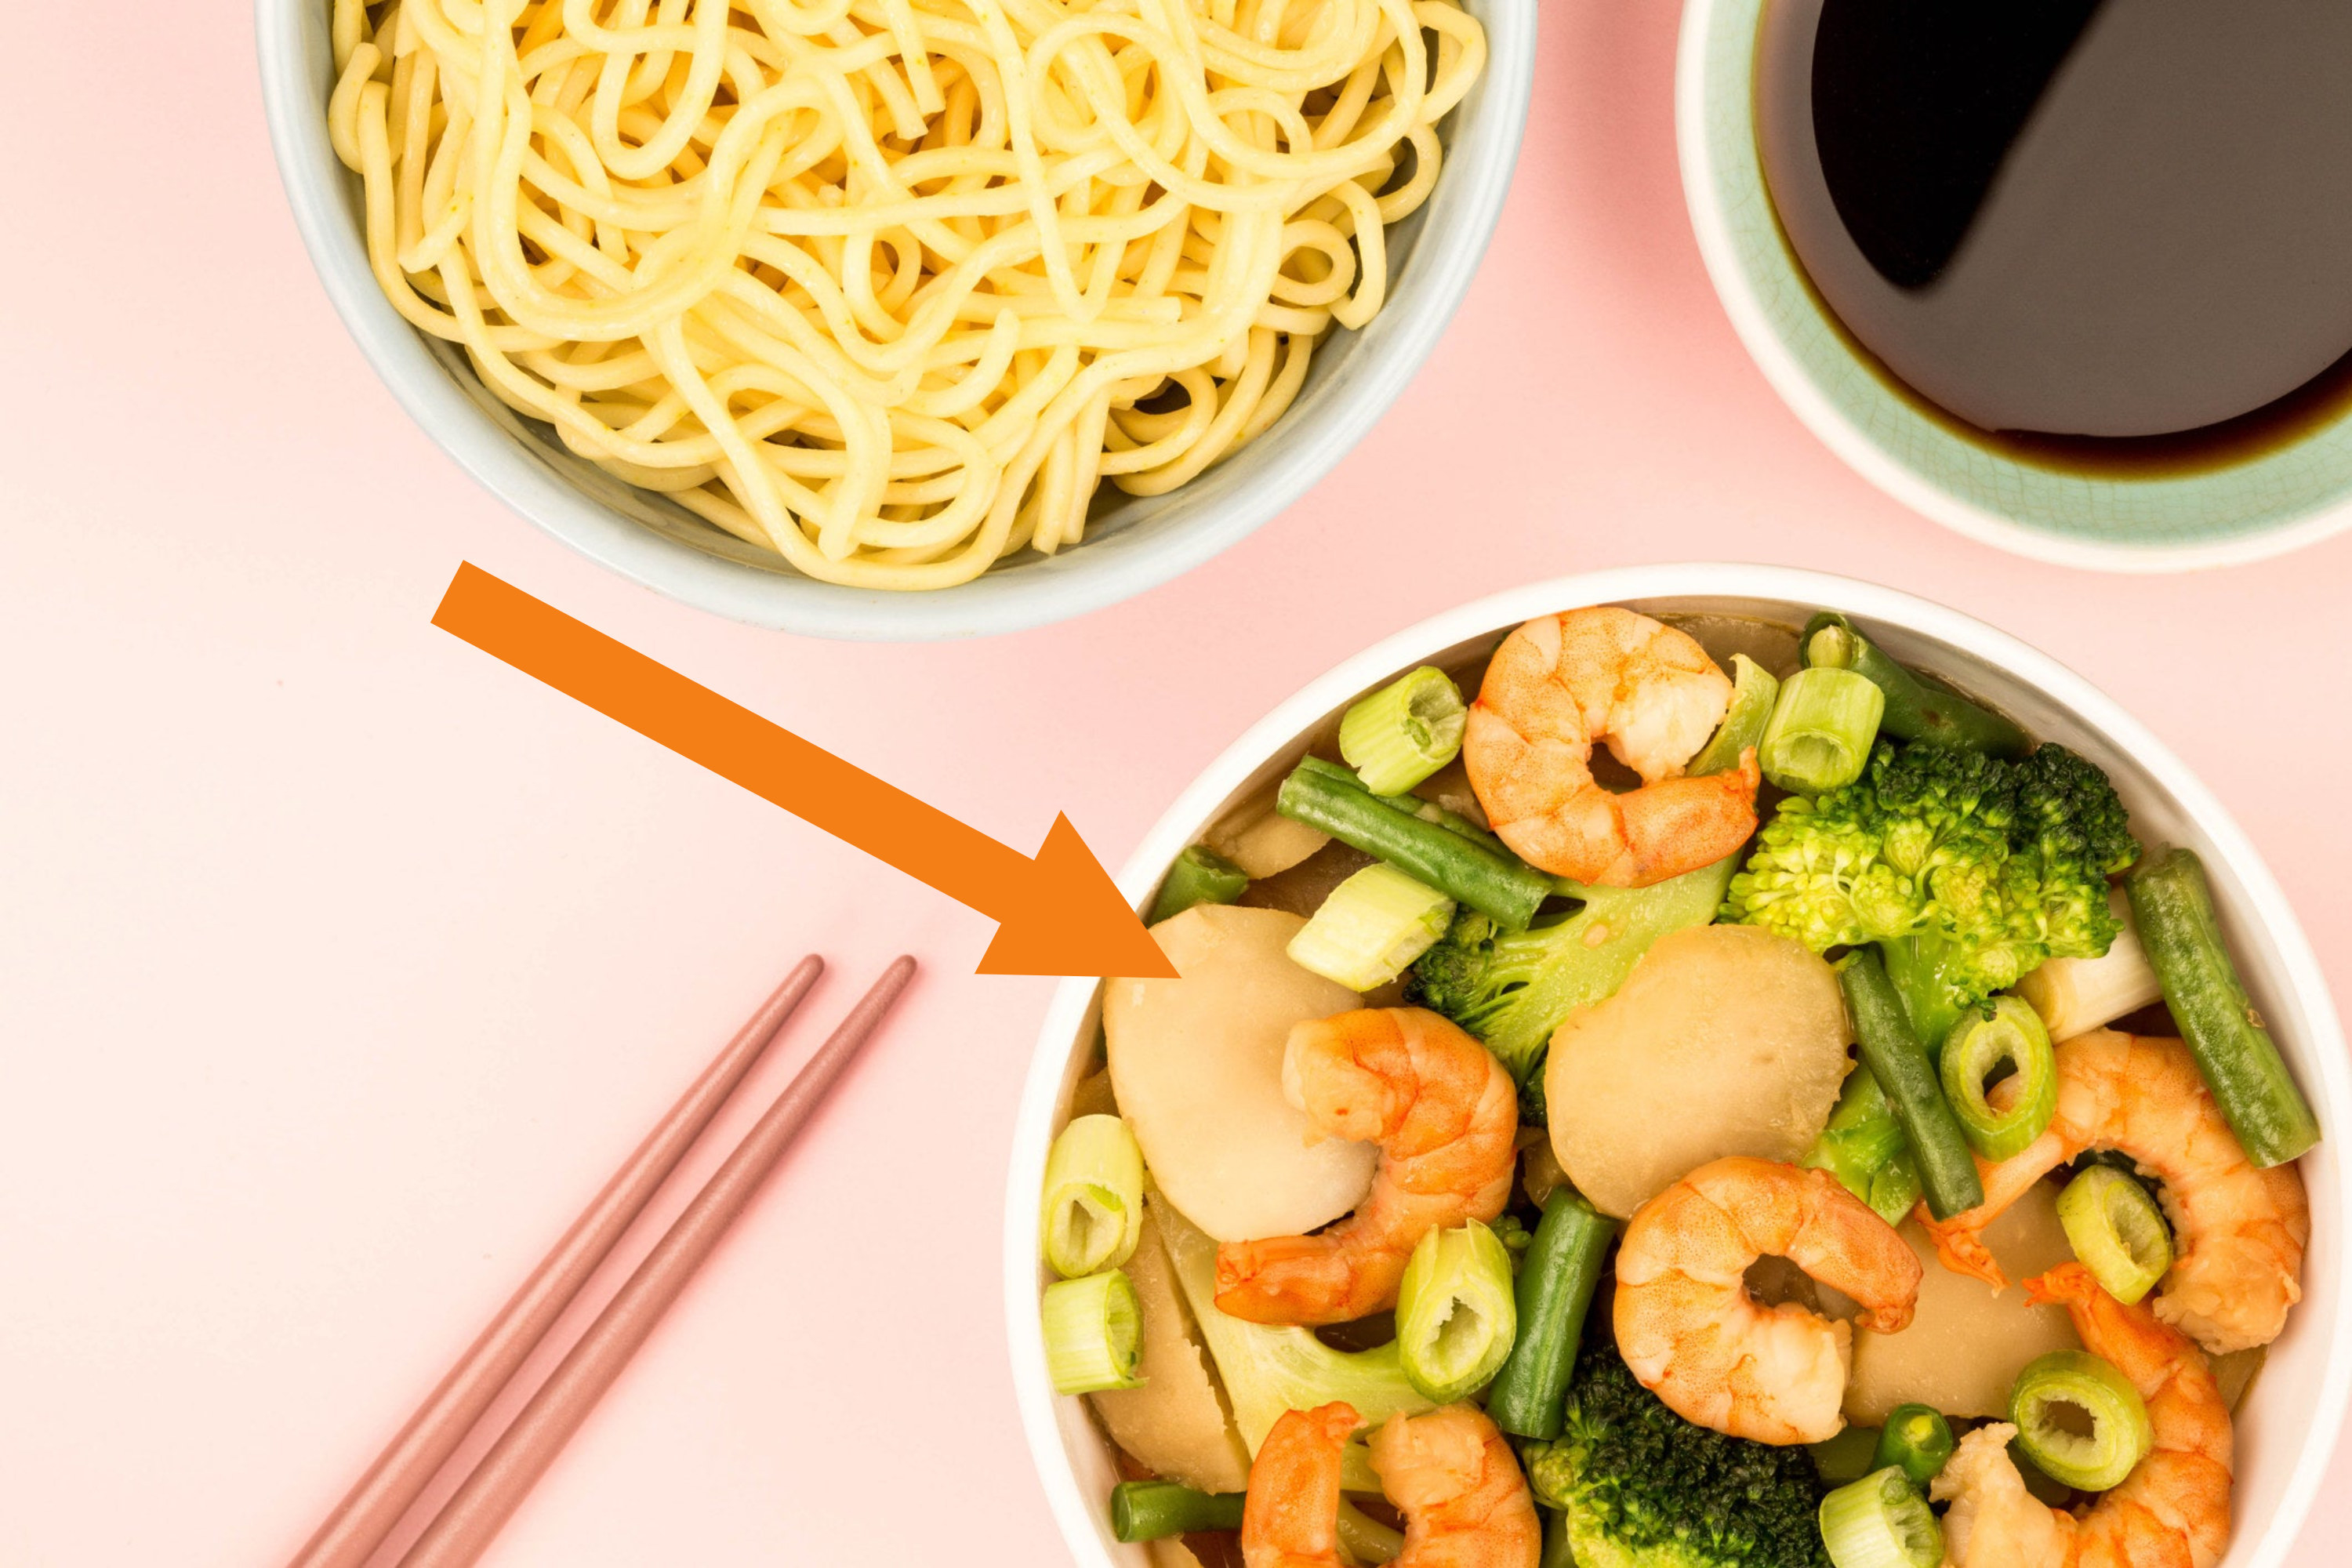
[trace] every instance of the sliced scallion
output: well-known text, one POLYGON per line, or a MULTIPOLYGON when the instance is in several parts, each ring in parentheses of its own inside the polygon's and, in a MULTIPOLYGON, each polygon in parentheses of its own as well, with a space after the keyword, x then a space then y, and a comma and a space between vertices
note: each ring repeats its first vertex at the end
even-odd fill
POLYGON ((2074 1254, 2110 1295, 2127 1304, 2139 1302, 2172 1266, 2174 1254, 2168 1229, 2154 1200, 2141 1184, 2122 1172, 2105 1165, 2090 1165, 2071 1180, 2057 1201, 2057 1213, 2074 1254))
POLYGON ((1508 1250, 1486 1225, 1474 1220, 1455 1228, 1434 1227, 1425 1232, 1411 1256, 1400 1283, 1396 1314, 1397 1343, 1404 1373, 1416 1390, 1440 1405, 1468 1397, 1490 1382, 1509 1355, 1517 1331, 1517 1310, 1508 1250))
POLYGON ((1423 666, 1352 705, 1342 718, 1338 740, 1342 755, 1374 795, 1402 795, 1453 761, 1459 752, 1466 721, 1466 708, 1454 681, 1440 669, 1423 666))
POLYGON ((2021 1152, 2046 1131, 2056 1108, 2057 1079, 2053 1044, 2039 1015, 2021 997, 2006 994, 1991 1000, 1990 1016, 1981 1008, 1970 1008, 1946 1037, 1939 1068, 1943 1089, 1970 1147, 1986 1161, 1997 1163, 2021 1152), (1996 1108, 1989 1093, 1989 1081, 2004 1068, 2010 1069, 1999 1092, 2004 1103, 1996 1108))
POLYGON ((1292 962, 1360 994, 1391 982, 1443 936, 1453 918, 1454 900, 1384 862, 1363 868, 1333 889, 1310 920, 1293 938, 1286 950, 1292 962))
POLYGON ((1828 1493, 1820 1505, 1819 1521, 1825 1548, 1834 1568, 1934 1568, 1943 1560, 1942 1527, 1928 1504, 1898 1467, 1889 1466, 1828 1493))
POLYGON ((1123 1271, 1112 1269, 1078 1279, 1066 1279, 1045 1288, 1041 1310, 1049 1377, 1057 1392, 1067 1394, 1140 1385, 1136 1373, 1140 1353, 1140 1308, 1134 1288, 1123 1271))
POLYGON ((1133 1133, 1118 1116, 1101 1114, 1076 1118, 1066 1126, 1049 1151, 1044 1184, 1041 1225, 1045 1258, 1059 1276, 1072 1279, 1124 1264, 1135 1250, 1143 1216, 1144 1163, 1133 1133))
POLYGON ((2052 1352, 2029 1363, 2018 1377, 2011 1397, 2011 1416, 2018 1430, 2018 1443, 2042 1471, 2059 1482, 2086 1491, 2105 1491, 2123 1482, 2152 1447, 2152 1428, 2142 1395, 2116 1366, 2084 1351, 2052 1352))
POLYGON ((1861 775, 1877 734, 1885 702, 1884 692, 1866 678, 1850 669, 1817 667, 1800 670, 1780 684, 1772 713, 1759 748, 1759 763, 1767 779, 1783 789, 1811 796, 1851 784, 1861 775))

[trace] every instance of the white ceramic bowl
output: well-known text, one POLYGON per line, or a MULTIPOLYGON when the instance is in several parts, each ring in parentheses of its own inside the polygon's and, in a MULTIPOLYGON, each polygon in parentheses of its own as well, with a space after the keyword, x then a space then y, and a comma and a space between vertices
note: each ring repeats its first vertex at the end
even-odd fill
MULTIPOLYGON (((2142 842, 2188 844, 2204 858, 2233 953, 2253 997, 2315 1108, 2327 1136, 2303 1162, 2314 1226, 2301 1301, 2238 1416, 2237 1530, 2222 1568, 2275 1568, 2320 1486, 2352 1392, 2352 1300, 2342 1256, 2352 1171, 2343 1158, 2352 1133, 2352 1077, 2336 1014, 2309 945, 2273 879, 2222 806, 2149 732, 2082 678, 2009 636, 1946 608, 1892 590, 1827 574, 1732 563, 1637 567, 1538 584, 1464 605, 1383 640, 1319 678, 1251 728, 1179 796, 1127 864, 1119 886, 1142 909, 1171 860, 1232 805, 1291 764, 1308 732, 1359 695, 1409 668, 1465 656, 1508 628, 1543 613, 1607 602, 1654 612, 1731 613, 1799 625, 1816 607, 1849 612, 1901 660, 1949 678, 2009 711, 2037 736, 2071 745, 2108 772, 2126 803, 2142 842)), ((1115 1477, 1102 1439, 1077 1398, 1055 1395, 1046 1378, 1039 1319, 1038 1195, 1047 1148, 1097 1038, 1098 983, 1071 980, 1057 990, 1034 1053, 1014 1130, 1007 1200, 1004 1261, 1011 1363, 1024 1426, 1054 1513, 1076 1561, 1088 1568, 1142 1568, 1144 1551, 1113 1542, 1105 1501, 1115 1477)))
POLYGON ((841 639, 917 640, 1001 633, 1064 619, 1116 603, 1174 577, 1235 542, 1296 502, 1372 427, 1425 360, 1467 289, 1501 210, 1525 126, 1534 70, 1537 0, 1463 0, 1486 28, 1490 58, 1484 76, 1448 119, 1444 172, 1426 206, 1389 232, 1393 284, 1382 312, 1360 332, 1337 331, 1319 347, 1298 400, 1267 436, 1164 498, 1126 498, 1094 524, 1084 545, 1049 558, 1026 551, 964 585, 930 593, 893 593, 827 584, 799 575, 663 499, 630 488, 565 449, 548 427, 525 420, 485 391, 458 353, 415 331, 387 304, 370 273, 362 239, 359 184, 329 147, 324 110, 332 84, 328 0, 255 0, 260 76, 271 137, 296 221, 331 298, 364 354, 411 416, 477 480, 551 534, 631 579, 686 603, 754 625, 841 639))

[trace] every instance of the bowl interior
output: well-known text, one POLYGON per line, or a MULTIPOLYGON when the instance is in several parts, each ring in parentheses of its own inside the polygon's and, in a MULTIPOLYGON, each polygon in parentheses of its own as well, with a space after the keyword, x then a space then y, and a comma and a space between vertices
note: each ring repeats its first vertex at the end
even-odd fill
MULTIPOLYGON (((2008 712, 2037 737, 2066 743, 2107 771, 2125 800, 2144 845, 2189 845, 2205 858, 2231 950, 2250 991, 2331 1135, 2302 1161, 2314 1219, 2302 1300, 2238 1414, 2237 1527, 2227 1568, 2273 1564, 2282 1556, 2315 1491, 2343 1414, 2352 1349, 2338 1242, 2344 1232, 2347 1176, 2338 1144, 2352 1119, 2339 1025, 2299 931, 2269 877, 2225 815, 2156 744, 2119 714, 2086 717, 2083 709, 2105 703, 2087 688, 2063 696, 2019 671, 2041 657, 1944 611, 1922 617, 1872 615, 1872 603, 1901 599, 1874 589, 1839 598, 1831 583, 1823 596, 1666 592, 1622 596, 1505 596, 1510 612, 1489 621, 1443 617, 1426 638, 1408 633, 1347 664, 1243 738, 1152 832, 1121 884, 1143 907, 1173 856, 1226 812, 1289 768, 1308 740, 1358 696, 1414 665, 1475 658, 1528 615, 1584 603, 1614 602, 1659 616, 1730 616, 1795 627, 1823 605, 1846 608, 1897 659, 1941 677, 2008 712)), ((1066 1532, 1083 1562, 1141 1563, 1140 1549, 1121 1546, 1109 1537, 1101 1500, 1116 1479, 1104 1440, 1077 1398, 1055 1398, 1045 1390, 1034 1319, 1039 1273, 1035 1200, 1045 1142, 1066 1118, 1070 1091, 1098 1058, 1098 984, 1074 982, 1065 988, 1042 1037, 1017 1138, 1008 1210, 1008 1302, 1016 1378, 1031 1415, 1031 1439, 1066 1532)))
POLYGON ((257 0, 265 92, 282 172, 310 251, 347 324, 408 412, 481 482, 549 532, 649 587, 741 621, 824 636, 902 640, 996 633, 1067 617, 1129 596, 1200 563, 1277 515, 1341 458, 1405 387, 1459 304, 1496 223, 1517 157, 1533 76, 1536 0, 1461 0, 1486 28, 1490 55, 1486 71, 1442 126, 1445 169, 1424 207, 1387 231, 1391 288, 1384 308, 1362 331, 1334 330, 1317 348, 1300 396, 1267 436, 1164 497, 1110 496, 1098 502, 1084 547, 1048 556, 1024 550, 967 584, 927 594, 889 593, 813 582, 660 496, 626 485, 565 447, 548 426, 518 414, 483 387, 460 349, 413 331, 378 294, 363 252, 362 185, 332 154, 323 123, 333 72, 325 0, 257 0))
POLYGON ((1689 0, 1684 21, 1677 121, 1685 190, 1709 271, 1747 346, 1785 399, 1849 463, 1919 510, 1993 543, 2070 563, 2141 569, 2186 566, 2276 553, 2352 524, 2352 416, 2339 416, 2267 455, 2200 472, 2112 478, 2029 464, 1975 440, 1900 384, 1853 339, 1815 292, 1781 229, 1765 180, 1755 126, 1759 70, 1798 68, 1811 55, 1759 48, 1769 0, 1689 0))

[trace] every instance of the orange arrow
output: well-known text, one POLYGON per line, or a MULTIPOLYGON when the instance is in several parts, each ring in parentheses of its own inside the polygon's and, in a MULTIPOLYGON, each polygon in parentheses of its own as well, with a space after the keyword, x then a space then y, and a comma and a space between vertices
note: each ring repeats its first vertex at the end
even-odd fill
POLYGON ((1175 976, 1175 971, 1065 815, 1059 816, 1034 860, 469 563, 462 563, 433 617, 434 625, 999 922, 999 930, 977 969, 981 973, 1175 976))

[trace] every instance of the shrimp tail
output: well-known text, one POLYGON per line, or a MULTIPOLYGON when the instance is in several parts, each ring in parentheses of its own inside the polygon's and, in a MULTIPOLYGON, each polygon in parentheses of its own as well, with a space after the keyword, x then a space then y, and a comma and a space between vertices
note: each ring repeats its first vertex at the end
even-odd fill
POLYGON ((2011 1281, 1983 1239, 1980 1231, 1969 1222, 1971 1215, 1961 1215, 1949 1221, 1938 1222, 1923 1218, 1922 1224, 1934 1244, 1941 1264, 1950 1271, 1982 1281, 1997 1292, 2007 1288, 2011 1281))
POLYGON ((2023 1283, 2031 1305, 2055 1305, 2070 1307, 2092 1301, 2104 1294, 2087 1267, 2077 1261, 2060 1264, 2023 1283))
POLYGON ((2030 1303, 2065 1307, 2085 1348, 2117 1366, 2147 1395, 2185 1363, 2193 1363, 2200 1374, 2211 1381, 2201 1352, 2188 1336, 2163 1322, 2148 1306, 2122 1303, 2101 1287, 2087 1266, 2070 1260, 2024 1282, 2030 1303))
POLYGON ((1923 1203, 1916 1210, 1944 1266, 1951 1271, 1981 1280, 1998 1293, 2011 1282, 1982 1238, 1984 1231, 2049 1173, 2071 1159, 2081 1150, 2059 1121, 2055 1122, 2022 1152, 2000 1163, 1973 1156, 1985 1198, 1979 1205, 1945 1220, 1937 1220, 1923 1203))

